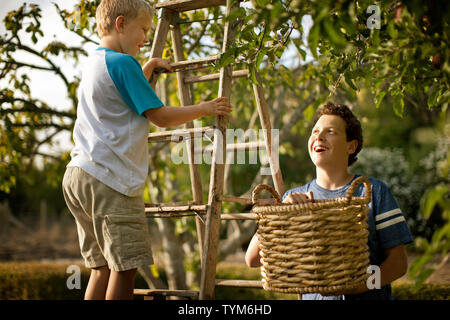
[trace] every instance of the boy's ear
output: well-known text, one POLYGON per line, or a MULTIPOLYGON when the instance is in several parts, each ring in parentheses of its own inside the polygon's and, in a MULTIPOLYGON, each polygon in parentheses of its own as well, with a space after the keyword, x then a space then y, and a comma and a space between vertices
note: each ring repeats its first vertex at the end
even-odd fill
POLYGON ((358 142, 355 138, 355 140, 349 141, 348 144, 348 150, 349 154, 353 154, 356 150, 358 146, 358 142))
POLYGON ((125 20, 124 16, 118 16, 115 21, 115 28, 118 33, 122 33, 124 28, 125 20))

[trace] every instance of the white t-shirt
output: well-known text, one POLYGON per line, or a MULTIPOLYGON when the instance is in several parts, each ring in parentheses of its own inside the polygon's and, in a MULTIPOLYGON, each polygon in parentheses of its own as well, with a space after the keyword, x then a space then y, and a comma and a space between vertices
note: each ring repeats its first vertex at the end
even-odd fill
POLYGON ((144 184, 148 174, 148 142, 149 122, 142 113, 148 109, 163 107, 162 103, 149 84, 143 73, 140 65, 134 57, 104 48, 98 48, 88 59, 83 69, 82 78, 78 91, 78 106, 73 135, 75 146, 70 154, 72 158, 67 167, 74 166, 79 167, 113 189, 128 196, 138 196, 142 194, 144 184))

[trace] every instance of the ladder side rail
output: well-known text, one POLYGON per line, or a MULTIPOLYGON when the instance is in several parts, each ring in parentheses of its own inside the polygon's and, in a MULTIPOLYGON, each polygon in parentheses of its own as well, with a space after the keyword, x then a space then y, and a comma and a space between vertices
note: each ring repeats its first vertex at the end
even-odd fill
MULTIPOLYGON (((218 116, 216 119, 216 126, 214 142, 214 148, 212 157, 210 182, 206 226, 204 249, 199 299, 214 299, 215 291, 215 282, 218 247, 220 227, 220 219, 224 181, 224 167, 226 151, 226 130, 229 120, 226 116, 218 116)), ((229 65, 220 69, 219 88, 218 97, 223 96, 229 99, 231 95, 232 73, 232 66, 229 65)), ((228 21, 225 25, 222 53, 226 51, 232 45, 235 40, 236 34, 236 29, 233 22, 228 21)), ((239 6, 239 2, 231 0, 227 0, 226 16, 229 16, 231 10, 239 6)))
MULTIPOLYGON (((267 155, 268 155, 270 168, 273 181, 276 191, 282 196, 285 190, 282 174, 279 162, 279 157, 278 150, 274 150, 274 144, 268 104, 267 103, 264 97, 264 91, 261 85, 257 84, 253 84, 253 89, 254 93, 260 120, 262 129, 265 131, 264 140, 265 140, 267 155)), ((256 80, 257 78, 258 83, 262 84, 262 80, 257 70, 255 70, 256 80)))
MULTIPOLYGON (((167 39, 169 29, 177 15, 175 11, 164 8, 161 10, 159 20, 156 28, 155 35, 153 40, 150 54, 150 58, 161 58, 162 56, 167 39)), ((157 74, 154 73, 150 80, 150 85, 154 88, 157 81, 157 74)))
MULTIPOLYGON (((194 161, 195 154, 194 150, 195 144, 195 135, 193 139, 186 140, 187 146, 192 194, 195 204, 203 204, 202 185, 199 164, 194 161)), ((185 57, 183 48, 182 37, 179 25, 177 19, 173 25, 171 31, 172 40, 174 53, 176 62, 184 61, 185 57)), ((182 106, 192 105, 192 96, 190 90, 190 86, 184 82, 185 72, 178 72, 177 76, 179 95, 182 106)), ((196 217, 196 225, 201 262, 203 259, 203 249, 205 230, 205 226, 202 220, 198 217, 196 217)), ((188 130, 194 128, 192 120, 191 122, 185 124, 184 128, 188 130)))

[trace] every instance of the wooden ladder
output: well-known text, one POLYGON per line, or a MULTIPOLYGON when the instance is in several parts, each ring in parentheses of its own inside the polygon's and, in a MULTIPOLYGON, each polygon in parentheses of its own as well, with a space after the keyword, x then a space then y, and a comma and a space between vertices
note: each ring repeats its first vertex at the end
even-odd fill
MULTIPOLYGON (((158 132, 149 134, 149 142, 164 141, 173 141, 174 136, 180 138, 176 141, 186 140, 188 146, 189 164, 193 201, 187 204, 179 205, 162 204, 158 205, 146 204, 146 214, 157 216, 176 216, 188 212, 195 212, 201 259, 201 276, 200 291, 184 290, 135 289, 133 294, 155 299, 164 299, 168 296, 176 296, 191 299, 214 299, 215 286, 232 286, 256 288, 262 288, 261 281, 235 280, 222 280, 216 279, 216 268, 219 238, 220 220, 256 219, 256 215, 249 213, 221 214, 222 201, 230 201, 251 204, 251 199, 247 199, 223 195, 224 175, 224 165, 227 150, 233 150, 266 147, 274 185, 279 194, 284 194, 283 178, 278 163, 278 154, 272 153, 272 143, 271 126, 269 117, 268 106, 264 98, 263 88, 257 84, 253 84, 253 89, 262 128, 266 130, 263 146, 253 143, 226 144, 226 130, 228 126, 228 118, 224 116, 218 116, 214 127, 194 128, 192 122, 185 124, 184 129, 158 132), (214 132, 208 202, 204 205, 202 197, 202 187, 199 164, 194 164, 194 145, 192 136, 205 134, 212 131, 214 132)), ((227 17, 233 9, 239 6, 239 1, 227 0, 173 0, 156 4, 156 9, 161 11, 151 50, 151 58, 161 58, 166 43, 169 30, 171 34, 175 62, 171 64, 177 75, 179 97, 182 105, 192 105, 190 88, 190 84, 204 81, 219 80, 218 96, 231 97, 232 78, 249 76, 249 70, 232 71, 232 64, 221 68, 219 73, 199 76, 188 76, 186 70, 196 69, 215 62, 219 59, 219 55, 193 60, 185 60, 179 23, 179 16, 180 12, 205 8, 222 5, 226 5, 227 17)), ((234 43, 239 20, 225 22, 222 53, 234 43)), ((153 87, 157 80, 154 76, 151 80, 153 87)), ((258 80, 259 75, 255 72, 258 80)))

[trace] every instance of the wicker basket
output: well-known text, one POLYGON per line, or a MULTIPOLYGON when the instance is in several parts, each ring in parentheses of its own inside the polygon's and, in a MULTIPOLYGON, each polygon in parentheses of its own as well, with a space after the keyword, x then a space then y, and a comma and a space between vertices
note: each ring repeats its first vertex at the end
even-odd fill
POLYGON ((366 220, 369 209, 367 205, 371 199, 371 186, 369 180, 362 176, 354 180, 344 198, 324 199, 302 204, 282 204, 278 194, 272 187, 265 185, 258 185, 253 192, 253 204, 257 201, 261 191, 268 190, 277 201, 277 205, 255 205, 252 211, 258 215, 258 229, 257 233, 260 241, 261 269, 263 287, 267 290, 286 293, 312 293, 331 294, 349 290, 366 282, 368 276, 366 272, 369 265, 368 238, 368 233, 366 220), (360 183, 364 183, 367 194, 363 197, 353 197, 354 192, 360 183))

